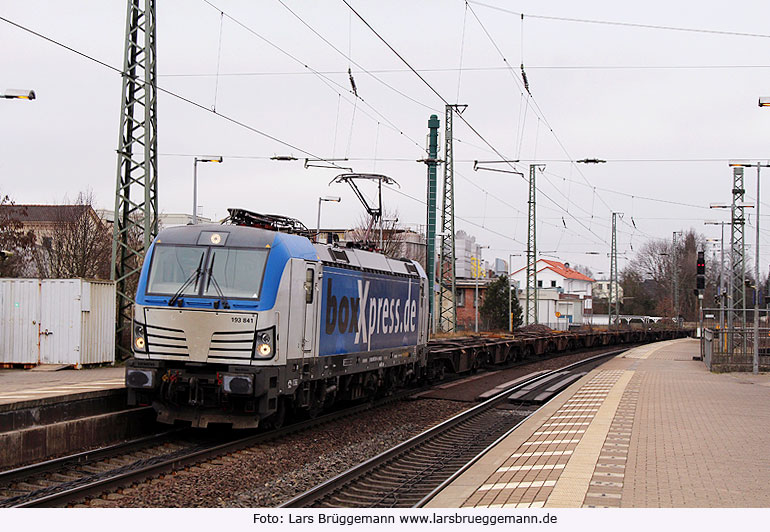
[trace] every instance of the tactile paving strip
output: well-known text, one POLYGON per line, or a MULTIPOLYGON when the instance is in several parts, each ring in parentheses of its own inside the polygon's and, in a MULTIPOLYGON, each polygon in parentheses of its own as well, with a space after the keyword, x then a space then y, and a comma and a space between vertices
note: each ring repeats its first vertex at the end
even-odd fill
MULTIPOLYGON (((617 403, 606 406, 605 401, 621 380, 627 381, 629 372, 622 370, 601 370, 548 418, 543 423, 528 440, 522 443, 480 487, 463 503, 462 507, 518 508, 525 507, 539 508, 545 505, 568 466, 574 469, 585 469, 589 464, 591 469, 582 473, 587 483, 596 461, 576 467, 570 461, 579 445, 587 439, 606 438, 606 428, 591 428, 602 408, 612 410, 602 413, 608 425, 614 414, 617 403)), ((584 500, 585 494, 583 489, 576 507, 584 500)))
POLYGON ((584 500, 583 507, 595 508, 600 507, 621 507, 626 466, 634 421, 639 395, 639 378, 631 380, 625 390, 618 406, 590 482, 589 489, 584 500))

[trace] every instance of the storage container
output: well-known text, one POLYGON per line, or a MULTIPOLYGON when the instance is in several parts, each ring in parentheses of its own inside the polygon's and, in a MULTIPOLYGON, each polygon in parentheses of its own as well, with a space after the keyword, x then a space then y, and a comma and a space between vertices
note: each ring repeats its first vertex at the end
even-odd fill
POLYGON ((79 368, 84 365, 114 363, 115 345, 116 292, 114 282, 78 279, 0 279, 0 364, 65 364, 79 368))

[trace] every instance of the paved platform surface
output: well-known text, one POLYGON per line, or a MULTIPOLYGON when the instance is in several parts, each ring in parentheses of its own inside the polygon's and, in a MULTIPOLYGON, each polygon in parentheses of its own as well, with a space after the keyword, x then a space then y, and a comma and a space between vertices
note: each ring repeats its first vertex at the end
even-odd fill
POLYGON ((16 369, 0 370, 0 405, 24 402, 34 400, 101 390, 124 388, 124 376, 125 368, 121 366, 74 370, 69 368, 59 371, 37 371, 16 369))
POLYGON ((702 362, 691 360, 699 351, 698 340, 682 339, 642 346, 617 357, 583 377, 504 438, 430 502, 427 507, 573 507, 770 507, 770 374, 710 374, 702 362))

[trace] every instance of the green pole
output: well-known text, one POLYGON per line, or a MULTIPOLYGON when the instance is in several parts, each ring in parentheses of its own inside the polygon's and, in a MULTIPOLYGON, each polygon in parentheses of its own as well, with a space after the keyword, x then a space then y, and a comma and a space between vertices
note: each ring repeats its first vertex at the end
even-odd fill
POLYGON ((429 312, 432 329, 435 333, 434 303, 435 295, 435 252, 436 218, 437 161, 438 151, 438 130, 440 123, 436 114, 430 116, 428 123, 429 131, 429 136, 427 189, 426 258, 426 265, 428 278, 429 296, 429 312))

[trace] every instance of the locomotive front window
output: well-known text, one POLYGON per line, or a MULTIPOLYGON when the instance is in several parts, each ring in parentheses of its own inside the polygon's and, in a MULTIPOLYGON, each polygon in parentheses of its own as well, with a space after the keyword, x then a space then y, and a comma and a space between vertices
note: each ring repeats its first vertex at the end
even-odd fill
POLYGON ((184 290, 180 295, 193 295, 198 293, 205 261, 206 248, 202 247, 176 246, 170 245, 156 245, 153 252, 152 265, 149 274, 147 293, 171 295, 176 293, 186 283, 184 290))
POLYGON ((217 297, 217 285, 225 298, 242 298, 255 299, 259 298, 268 251, 259 249, 212 248, 208 264, 206 268, 207 276, 203 296, 217 297))

